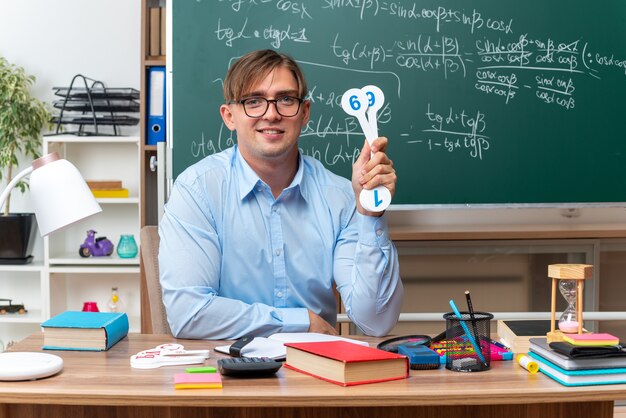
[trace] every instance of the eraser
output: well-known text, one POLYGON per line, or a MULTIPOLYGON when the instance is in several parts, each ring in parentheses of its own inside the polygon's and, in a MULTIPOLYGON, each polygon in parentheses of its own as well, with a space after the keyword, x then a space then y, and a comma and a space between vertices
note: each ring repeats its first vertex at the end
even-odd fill
POLYGON ((435 369, 439 367, 440 361, 440 357, 438 353, 428 347, 422 345, 402 344, 398 346, 398 353, 408 357, 411 369, 435 369))

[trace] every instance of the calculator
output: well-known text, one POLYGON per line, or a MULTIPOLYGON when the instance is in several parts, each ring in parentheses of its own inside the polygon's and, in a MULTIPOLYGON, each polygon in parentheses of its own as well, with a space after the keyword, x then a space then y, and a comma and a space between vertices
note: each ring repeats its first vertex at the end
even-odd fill
POLYGON ((224 376, 241 377, 262 377, 274 374, 282 367, 282 363, 267 357, 237 357, 233 358, 227 358, 219 359, 217 363, 219 372, 224 376))

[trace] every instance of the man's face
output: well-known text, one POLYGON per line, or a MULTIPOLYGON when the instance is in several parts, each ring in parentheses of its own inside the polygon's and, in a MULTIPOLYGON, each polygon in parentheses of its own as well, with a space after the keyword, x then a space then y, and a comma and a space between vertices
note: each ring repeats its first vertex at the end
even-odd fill
MULTIPOLYGON (((295 116, 285 117, 279 114, 274 104, 270 103, 267 111, 262 117, 252 118, 246 115, 242 103, 221 105, 220 112, 224 122, 230 130, 236 130, 239 148, 246 161, 253 166, 264 163, 281 163, 297 156, 297 141, 303 126, 307 123, 309 116, 310 103, 306 101, 301 104, 299 112, 295 116)), ((288 96, 299 97, 297 82, 291 71, 283 67, 277 67, 264 78, 243 95, 242 99, 250 97, 263 97, 267 99, 275 99, 282 96, 288 96)))

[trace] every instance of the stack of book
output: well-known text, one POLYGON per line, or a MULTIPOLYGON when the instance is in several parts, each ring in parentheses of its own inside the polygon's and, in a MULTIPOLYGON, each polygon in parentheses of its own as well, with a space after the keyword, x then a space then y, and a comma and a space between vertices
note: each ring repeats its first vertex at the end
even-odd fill
POLYGON ((122 187, 122 180, 87 180, 88 186, 96 198, 125 198, 129 197, 129 193, 128 189, 122 187))
POLYGON ((610 342, 616 344, 595 346, 583 345, 575 345, 567 341, 548 343, 546 338, 530 338, 529 354, 538 363, 540 372, 566 386, 604 385, 626 383, 626 351, 614 341, 610 342))

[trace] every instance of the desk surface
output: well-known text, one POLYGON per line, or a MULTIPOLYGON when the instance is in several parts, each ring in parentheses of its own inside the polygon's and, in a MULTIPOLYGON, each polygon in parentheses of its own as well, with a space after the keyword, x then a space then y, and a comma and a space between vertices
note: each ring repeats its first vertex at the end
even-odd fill
MULTIPOLYGON (((296 407, 319 406, 334 407, 456 405, 488 405, 596 401, 608 401, 626 398, 626 385, 591 386, 574 388, 567 388, 539 373, 531 375, 512 361, 492 361, 492 369, 486 372, 470 373, 451 372, 445 369, 420 371, 411 370, 410 379, 355 386, 346 388, 316 379, 282 367, 276 377, 261 379, 236 379, 224 377, 223 389, 173 390, 173 375, 191 366, 171 366, 148 370, 132 369, 129 364, 130 355, 166 342, 178 341, 188 349, 212 349, 218 342, 191 340, 175 340, 171 336, 130 334, 107 352, 56 351, 64 360, 64 370, 56 376, 36 381, 14 382, 0 382, 0 404, 109 405, 211 407, 265 407, 288 406, 296 407)), ((12 351, 41 351, 42 335, 36 334, 13 346, 12 351)), ((224 356, 212 351, 208 364, 215 365, 217 359, 224 356)), ((365 337, 373 347, 379 340, 365 337)))

